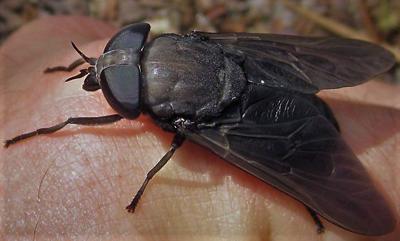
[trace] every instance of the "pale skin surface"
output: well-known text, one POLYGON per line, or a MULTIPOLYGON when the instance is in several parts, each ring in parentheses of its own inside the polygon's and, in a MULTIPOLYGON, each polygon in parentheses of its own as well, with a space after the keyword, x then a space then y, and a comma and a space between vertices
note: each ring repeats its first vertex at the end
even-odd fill
MULTIPOLYGON (((2 240, 107 240, 252 240, 287 241, 394 240, 400 236, 399 224, 393 233, 382 237, 367 237, 351 233, 329 223, 323 219, 326 229, 324 234, 318 235, 312 219, 301 204, 251 176, 231 166, 202 147, 186 142, 166 166, 151 182, 141 200, 135 214, 126 213, 125 208, 139 187, 146 174, 168 149, 172 135, 161 130, 145 115, 134 121, 123 120, 115 124, 99 127, 70 126, 55 134, 29 139, 7 149, 1 148, 1 181, 2 227, 0 236, 2 240)), ((46 67, 57 65, 67 65, 78 57, 68 43, 72 40, 89 56, 98 57, 109 37, 117 30, 107 25, 85 18, 76 17, 62 18, 58 17, 40 20, 26 26, 9 38, 2 46, 0 55, 1 139, 5 140, 23 132, 31 131, 37 128, 50 126, 63 121, 68 117, 105 115, 114 113, 100 92, 89 93, 80 89, 83 79, 64 84, 63 80, 78 72, 79 68, 70 73, 42 74, 46 67)), ((339 122, 343 135, 393 206, 399 220, 400 180, 398 176, 400 169, 400 88, 376 82, 370 82, 362 86, 322 93, 323 98, 328 102, 339 122)))

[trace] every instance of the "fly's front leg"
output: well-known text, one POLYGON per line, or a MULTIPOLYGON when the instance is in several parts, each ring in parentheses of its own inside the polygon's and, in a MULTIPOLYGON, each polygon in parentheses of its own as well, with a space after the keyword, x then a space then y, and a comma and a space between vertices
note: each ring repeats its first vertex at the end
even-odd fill
POLYGON ((49 67, 44 70, 44 73, 61 72, 70 72, 77 67, 85 63, 85 60, 81 58, 79 58, 73 62, 68 66, 61 66, 49 67))
POLYGON ((130 212, 133 213, 140 199, 144 192, 147 185, 152 178, 168 161, 173 155, 176 150, 181 146, 185 139, 183 135, 179 134, 176 134, 173 140, 169 150, 153 168, 148 172, 146 177, 139 190, 135 195, 133 199, 129 205, 125 208, 130 212))
POLYGON ((69 124, 84 125, 103 125, 112 123, 121 120, 123 117, 117 114, 113 114, 115 115, 111 115, 96 117, 79 117, 69 118, 65 121, 50 127, 42 128, 36 130, 31 132, 25 133, 24 133, 13 138, 5 141, 4 147, 8 147, 11 145, 28 138, 39 135, 53 133, 61 129, 67 125, 69 124))

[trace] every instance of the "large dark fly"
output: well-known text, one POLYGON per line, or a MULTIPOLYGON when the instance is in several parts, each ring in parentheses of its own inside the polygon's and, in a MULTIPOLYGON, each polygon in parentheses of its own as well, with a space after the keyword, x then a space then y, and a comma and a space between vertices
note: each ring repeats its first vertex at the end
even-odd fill
POLYGON ((323 227, 318 215, 348 230, 365 235, 381 235, 392 231, 397 223, 387 202, 378 191, 361 163, 341 137, 338 124, 328 106, 314 94, 320 90, 358 85, 387 70, 395 63, 393 56, 386 50, 374 44, 357 40, 329 37, 308 37, 267 34, 241 33, 220 33, 192 32, 186 35, 163 34, 146 43, 150 25, 142 23, 131 25, 123 29, 110 40, 99 58, 89 58, 73 45, 82 58, 69 66, 50 68, 46 72, 69 71, 86 61, 90 66, 67 80, 69 81, 86 76, 83 85, 85 91, 95 91, 101 89, 105 97, 117 114, 107 116, 70 118, 62 123, 21 135, 6 141, 6 147, 29 137, 54 132, 69 124, 96 125, 115 122, 123 118, 134 119, 141 113, 150 115, 159 126, 165 130, 176 133, 170 149, 149 173, 127 210, 133 213, 149 181, 167 162, 186 139, 206 147, 230 163, 304 203, 321 231, 323 227))

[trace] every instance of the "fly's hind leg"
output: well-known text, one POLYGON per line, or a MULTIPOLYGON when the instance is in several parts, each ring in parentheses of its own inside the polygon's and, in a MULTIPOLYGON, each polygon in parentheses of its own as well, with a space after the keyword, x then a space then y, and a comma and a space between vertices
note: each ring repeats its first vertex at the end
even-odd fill
POLYGON ((13 138, 5 141, 4 147, 8 147, 11 145, 31 137, 37 136, 38 135, 54 133, 69 124, 84 125, 103 125, 112 123, 121 120, 123 117, 117 114, 113 114, 115 115, 111 115, 96 117, 79 117, 69 118, 65 121, 50 127, 42 128, 36 130, 31 132, 25 133, 24 133, 13 138))
POLYGON ((305 206, 308 212, 311 216, 313 219, 313 220, 317 227, 317 233, 320 234, 324 232, 325 228, 318 216, 316 212, 307 206, 305 206))
POLYGON ((44 71, 44 73, 61 72, 70 72, 77 67, 85 63, 85 60, 81 58, 79 58, 73 62, 68 66, 57 66, 46 68, 44 71))

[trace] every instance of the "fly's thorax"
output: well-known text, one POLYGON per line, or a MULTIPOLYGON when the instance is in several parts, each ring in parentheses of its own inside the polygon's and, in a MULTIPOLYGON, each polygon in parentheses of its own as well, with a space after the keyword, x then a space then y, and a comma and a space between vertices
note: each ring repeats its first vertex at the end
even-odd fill
POLYGON ((142 101, 148 110, 157 116, 164 118, 169 118, 179 116, 185 116, 193 119, 203 117, 208 115, 212 116, 218 113, 227 105, 240 95, 246 83, 243 72, 238 65, 226 58, 219 47, 201 40, 195 39, 186 36, 170 35, 163 35, 155 39, 144 48, 142 60, 141 61, 143 82, 142 93, 142 101))

